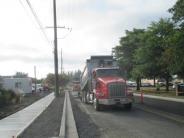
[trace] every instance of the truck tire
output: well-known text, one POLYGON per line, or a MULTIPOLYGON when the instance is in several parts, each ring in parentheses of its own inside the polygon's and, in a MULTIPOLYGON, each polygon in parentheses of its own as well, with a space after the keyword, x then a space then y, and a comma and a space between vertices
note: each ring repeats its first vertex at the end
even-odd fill
POLYGON ((85 99, 83 94, 82 97, 83 98, 81 98, 83 103, 85 103, 85 99))
POLYGON ((87 103, 87 99, 86 94, 87 93, 83 92, 82 97, 82 101, 83 103, 87 103))
POLYGON ((102 105, 99 104, 98 99, 94 98, 93 105, 95 110, 97 111, 101 111, 102 109, 102 105))
POLYGON ((127 103, 129 104, 124 104, 125 109, 130 110, 131 110, 132 106, 132 103, 127 103))
POLYGON ((84 103, 87 104, 87 98, 85 94, 84 97, 84 103))
POLYGON ((80 92, 78 96, 81 101, 82 101, 82 94, 81 96, 80 92))

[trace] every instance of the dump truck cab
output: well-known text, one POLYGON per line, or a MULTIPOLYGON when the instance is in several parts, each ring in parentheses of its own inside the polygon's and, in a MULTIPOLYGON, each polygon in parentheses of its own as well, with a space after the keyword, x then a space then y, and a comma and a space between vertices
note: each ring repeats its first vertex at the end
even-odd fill
POLYGON ((125 105, 125 107, 130 109, 132 105, 132 93, 128 93, 127 90, 126 80, 120 76, 120 70, 117 64, 116 60, 114 60, 112 56, 92 56, 90 60, 87 60, 85 69, 84 70, 81 76, 81 98, 84 103, 93 103, 95 109, 98 110, 102 109, 104 105, 125 105))

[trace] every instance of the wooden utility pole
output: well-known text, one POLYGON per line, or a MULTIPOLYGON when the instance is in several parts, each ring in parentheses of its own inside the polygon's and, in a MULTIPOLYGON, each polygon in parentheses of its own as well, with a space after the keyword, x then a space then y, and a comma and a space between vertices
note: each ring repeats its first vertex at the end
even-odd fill
POLYGON ((37 89, 37 85, 36 80, 37 82, 36 73, 36 66, 34 66, 34 70, 35 82, 35 94, 37 91, 36 92, 37 89))
POLYGON ((54 57, 55 71, 55 96, 58 97, 59 95, 59 83, 58 68, 58 57, 57 42, 57 22, 56 7, 56 0, 53 0, 53 10, 54 24, 54 57))
POLYGON ((63 72, 63 58, 62 51, 62 47, 61 50, 61 76, 63 72))

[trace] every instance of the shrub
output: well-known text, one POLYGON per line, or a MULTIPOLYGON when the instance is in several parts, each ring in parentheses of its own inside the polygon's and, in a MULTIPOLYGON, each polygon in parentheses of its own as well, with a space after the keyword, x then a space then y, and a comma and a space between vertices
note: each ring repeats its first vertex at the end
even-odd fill
POLYGON ((17 95, 14 91, 10 90, 0 89, 0 107, 2 107, 9 104, 14 104, 19 102, 20 96, 21 95, 17 95))

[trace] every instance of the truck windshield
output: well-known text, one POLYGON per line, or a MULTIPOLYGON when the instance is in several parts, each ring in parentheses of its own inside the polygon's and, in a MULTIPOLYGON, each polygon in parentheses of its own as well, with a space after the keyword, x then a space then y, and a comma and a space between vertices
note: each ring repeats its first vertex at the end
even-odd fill
POLYGON ((102 77, 113 76, 117 77, 115 76, 120 76, 120 73, 118 69, 100 69, 96 71, 96 73, 97 77, 102 77))

